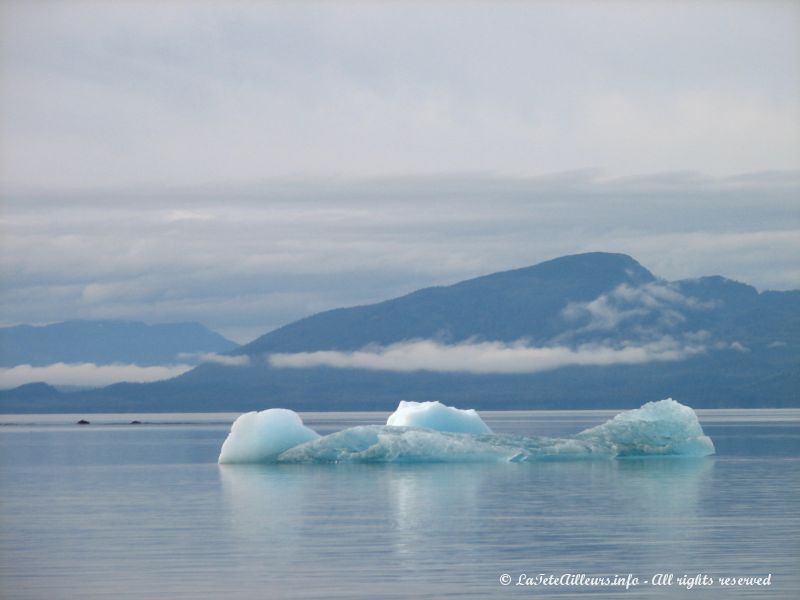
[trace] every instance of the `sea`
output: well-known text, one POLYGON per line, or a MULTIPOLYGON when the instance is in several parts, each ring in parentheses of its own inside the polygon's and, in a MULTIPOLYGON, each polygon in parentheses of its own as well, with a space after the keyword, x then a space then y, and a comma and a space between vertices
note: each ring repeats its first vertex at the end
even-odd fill
MULTIPOLYGON (((800 598, 800 409, 760 410, 698 410, 701 424, 716 446, 716 456, 700 458, 640 458, 488 464, 361 464, 217 465, 217 457, 236 414, 148 414, 0 415, 0 599, 368 599, 449 598, 800 598)), ((618 411, 482 411, 481 415, 495 432, 564 438, 607 420, 618 411)), ((384 424, 388 413, 303 413, 305 423, 323 435, 355 425, 384 424)))

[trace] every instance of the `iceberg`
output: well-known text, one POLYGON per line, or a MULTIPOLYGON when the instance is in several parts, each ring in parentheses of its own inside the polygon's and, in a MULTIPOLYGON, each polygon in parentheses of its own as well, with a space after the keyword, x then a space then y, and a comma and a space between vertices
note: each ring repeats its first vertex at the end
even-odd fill
POLYGON ((693 409, 670 399, 648 403, 637 409, 623 412, 606 422, 567 438, 531 437, 493 433, 474 410, 460 410, 434 402, 402 402, 384 425, 356 426, 322 437, 304 425, 298 414, 286 409, 274 409, 242 415, 234 423, 220 455, 219 463, 417 463, 440 462, 525 462, 545 460, 577 460, 656 456, 707 456, 715 453, 713 442, 705 435, 693 409))
POLYGON ((304 425, 300 416, 292 410, 277 408, 256 412, 249 412, 241 415, 235 420, 227 437, 222 446, 218 463, 264 463, 275 462, 284 451, 320 437, 319 434, 304 425))
POLYGON ((443 432, 483 434, 491 434, 492 430, 488 427, 474 409, 460 409, 444 405, 437 401, 425 402, 401 401, 397 409, 387 420, 386 425, 394 427, 399 426, 423 428, 443 432))
POLYGON ((622 412, 607 422, 579 433, 576 438, 590 443, 596 447, 605 447, 617 457, 670 455, 687 456, 704 456, 714 454, 715 450, 713 443, 704 433, 694 410, 670 398, 657 402, 650 402, 637 409, 622 412))

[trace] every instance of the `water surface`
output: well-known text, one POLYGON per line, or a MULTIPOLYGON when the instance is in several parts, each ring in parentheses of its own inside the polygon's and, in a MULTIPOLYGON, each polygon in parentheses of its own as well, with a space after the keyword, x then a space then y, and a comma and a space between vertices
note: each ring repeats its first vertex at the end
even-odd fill
MULTIPOLYGON (((3 598, 409 598, 637 597, 800 598, 800 410, 698 411, 703 427, 716 443, 717 456, 703 459, 647 459, 515 464, 217 466, 217 454, 235 414, 90 415, 91 426, 74 425, 83 415, 0 415, 0 591, 3 598), (649 581, 657 573, 747 576, 773 574, 770 587, 698 588, 641 585, 626 591, 615 588, 515 586, 520 575, 552 574, 628 575, 649 581), (503 573, 512 576, 512 585, 500 585, 503 573)), ((495 432, 566 437, 608 419, 615 411, 481 412, 495 432)), ((385 422, 386 413, 315 413, 303 415, 307 424, 324 435, 354 425, 385 422)))

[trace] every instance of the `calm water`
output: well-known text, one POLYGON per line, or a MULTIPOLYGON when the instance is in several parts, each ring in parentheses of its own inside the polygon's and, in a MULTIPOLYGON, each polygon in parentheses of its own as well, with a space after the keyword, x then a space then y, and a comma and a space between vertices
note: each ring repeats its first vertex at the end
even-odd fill
MULTIPOLYGON (((0 415, 0 596, 5 599, 114 598, 482 598, 605 597, 800 598, 800 410, 726 411, 698 411, 706 433, 715 441, 718 455, 707 459, 652 459, 488 465, 345 465, 217 466, 216 457, 234 415, 89 415, 92 426, 73 425, 82 415, 32 416, 0 415), (574 574, 639 577, 639 587, 514 586, 522 573, 532 576, 574 574), (770 587, 694 587, 644 585, 657 573, 697 576, 771 576, 770 587), (512 585, 500 585, 502 574, 510 574, 512 585)), ((481 413, 496 432, 564 436, 604 421, 613 411, 481 413)), ((304 414, 307 423, 323 434, 357 424, 382 423, 385 413, 304 414)))

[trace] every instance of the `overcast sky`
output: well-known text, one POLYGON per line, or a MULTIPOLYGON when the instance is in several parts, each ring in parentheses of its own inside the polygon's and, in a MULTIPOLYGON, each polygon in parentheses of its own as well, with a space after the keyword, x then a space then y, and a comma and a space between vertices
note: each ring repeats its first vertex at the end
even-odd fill
POLYGON ((0 320, 3 324, 117 317, 149 321, 198 320, 240 341, 323 308, 381 300, 419 287, 530 264, 564 254, 592 250, 626 252, 668 280, 717 273, 771 289, 800 288, 800 2, 496 2, 490 3, 328 2, 2 2, 0 8, 0 320))

